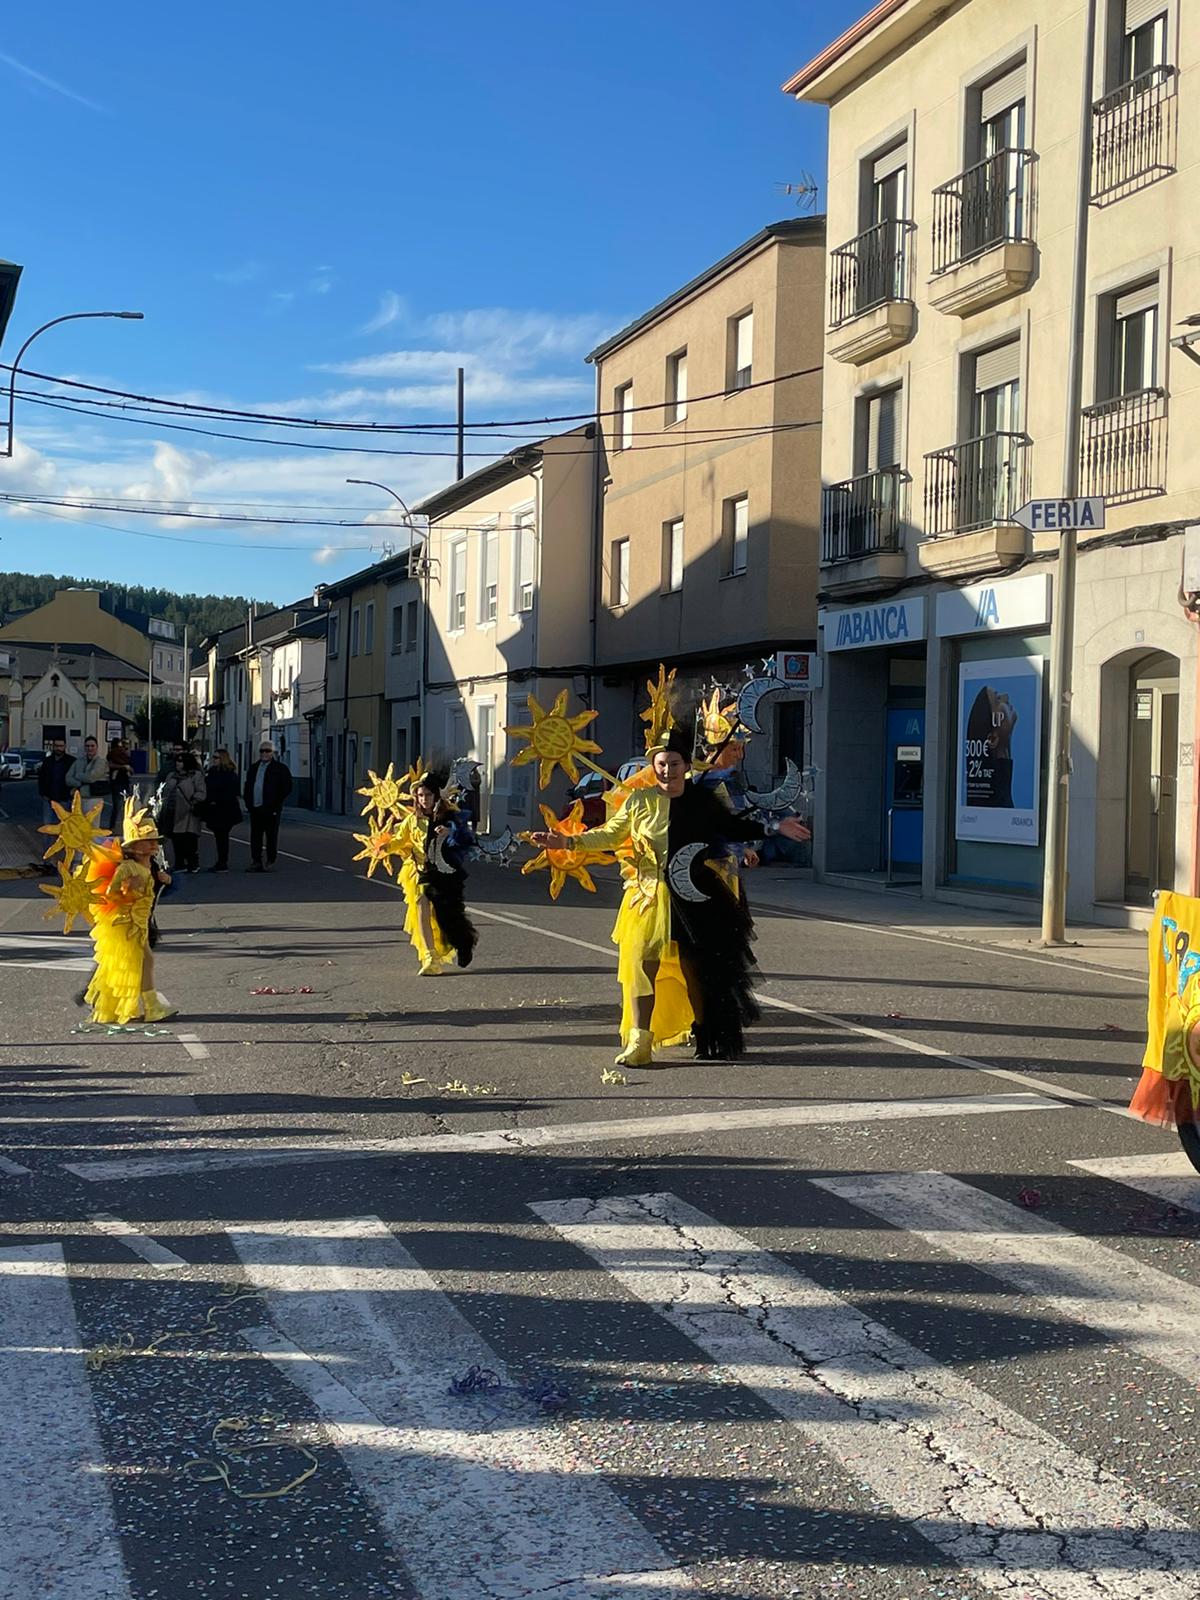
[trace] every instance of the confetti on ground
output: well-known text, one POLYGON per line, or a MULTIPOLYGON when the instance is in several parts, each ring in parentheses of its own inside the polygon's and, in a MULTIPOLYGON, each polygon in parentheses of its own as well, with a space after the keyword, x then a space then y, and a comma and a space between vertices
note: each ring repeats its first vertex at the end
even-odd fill
POLYGON ((262 996, 310 995, 314 993, 314 989, 310 986, 288 987, 261 986, 250 989, 250 994, 257 996, 262 996))
POLYGON ((462 1080, 455 1079, 437 1086, 437 1093, 456 1094, 471 1096, 488 1096, 497 1093, 498 1089, 496 1085, 484 1083, 468 1084, 462 1080))
POLYGON ((1027 1187, 1022 1189, 1018 1195, 1018 1202, 1027 1209, 1036 1209, 1042 1205, 1042 1196, 1039 1190, 1027 1187))
POLYGON ((286 1424, 276 1416, 266 1414, 253 1418, 229 1417, 219 1420, 212 1429, 210 1440, 214 1456, 194 1459, 183 1464, 179 1473, 194 1483, 221 1483, 226 1490, 237 1498, 247 1500, 276 1499, 293 1492, 315 1474, 319 1465, 317 1457, 305 1446, 289 1440, 254 1438, 226 1441, 226 1435, 237 1435, 253 1428, 278 1430, 286 1424), (304 1470, 277 1488, 261 1490, 243 1490, 232 1482, 232 1471, 253 1453, 288 1448, 299 1453, 308 1463, 304 1470))
POLYGON ((564 1409, 571 1401, 570 1391, 563 1385, 544 1375, 529 1385, 504 1384, 494 1370, 473 1364, 461 1378, 450 1380, 449 1393, 458 1396, 505 1391, 518 1394, 534 1403, 543 1411, 554 1412, 564 1409))
POLYGON ((403 1087, 411 1087, 416 1085, 428 1083, 428 1079, 406 1071, 401 1075, 400 1082, 403 1087))

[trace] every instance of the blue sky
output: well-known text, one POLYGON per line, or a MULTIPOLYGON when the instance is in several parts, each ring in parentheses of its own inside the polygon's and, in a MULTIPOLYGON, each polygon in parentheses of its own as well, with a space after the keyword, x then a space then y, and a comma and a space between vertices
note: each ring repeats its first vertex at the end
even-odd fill
MULTIPOLYGON (((778 84, 865 9, 865 0, 652 3, 609 0, 602 7, 467 0, 441 5, 396 0, 297 0, 184 7, 128 0, 115 10, 61 0, 53 6, 17 8, 0 38, 0 140, 7 153, 0 256, 23 263, 25 275, 0 358, 11 360, 28 331, 64 311, 141 309, 145 322, 77 322, 45 334, 25 359, 36 370, 141 393, 330 417, 424 422, 453 415, 453 367, 466 365, 468 418, 584 412, 592 399, 587 349, 768 222, 796 211, 778 185, 824 169, 824 114, 783 97, 778 84)), ((16 457, 0 461, 0 491, 184 505, 228 514, 247 506, 317 505, 338 516, 380 511, 378 493, 344 486, 346 476, 380 478, 411 500, 452 478, 453 459, 368 456, 227 443, 116 419, 95 420, 18 402, 16 457)), ((0 508, 0 566, 286 599, 371 561, 372 532, 213 525, 166 516, 48 514, 0 508)))

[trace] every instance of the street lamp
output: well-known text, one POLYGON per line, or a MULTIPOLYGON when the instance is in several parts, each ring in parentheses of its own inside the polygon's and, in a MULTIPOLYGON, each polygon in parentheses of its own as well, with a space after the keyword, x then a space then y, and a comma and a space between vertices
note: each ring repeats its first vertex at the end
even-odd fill
POLYGON ((10 458, 13 454, 14 436, 15 384, 23 356, 36 338, 49 329, 66 321, 100 318, 112 318, 128 320, 143 320, 144 314, 139 311, 102 311, 68 314, 52 319, 35 330, 25 341, 18 351, 11 368, 9 386, 6 446, 2 454, 10 458))

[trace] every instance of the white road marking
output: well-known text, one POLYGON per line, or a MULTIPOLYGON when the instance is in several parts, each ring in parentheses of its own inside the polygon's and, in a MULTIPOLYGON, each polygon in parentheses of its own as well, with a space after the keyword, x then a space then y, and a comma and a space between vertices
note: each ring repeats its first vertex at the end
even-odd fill
POLYGON ((642 1584, 657 1597, 692 1595, 694 1588, 600 1476, 577 1464, 576 1446, 529 1402, 510 1399, 499 1426, 488 1399, 449 1394, 449 1380, 477 1364, 510 1381, 500 1360, 386 1226, 374 1218, 296 1222, 289 1231, 228 1230, 252 1284, 267 1290, 275 1330, 248 1329, 243 1335, 309 1397, 358 1483, 365 1491, 422 1600, 512 1600, 535 1592, 573 1600, 614 1600, 642 1584), (302 1359, 306 1350, 334 1351, 342 1361, 336 1378, 321 1358, 302 1359), (320 1293, 311 1292, 314 1270, 321 1278, 320 1293))
POLYGON ((1047 1112, 1065 1109, 1060 1102, 1027 1093, 868 1102, 803 1103, 770 1107, 633 1117, 443 1135, 437 1134, 363 1140, 319 1141, 247 1148, 243 1141, 211 1141, 207 1149, 154 1156, 64 1163, 66 1170, 89 1181, 135 1179, 250 1167, 301 1164, 414 1154, 513 1152, 544 1147, 749 1130, 769 1131, 782 1127, 875 1123, 887 1121, 1014 1112, 1047 1112))
POLYGON ((130 1590, 122 1559, 111 1499, 100 1465, 104 1459, 83 1360, 76 1354, 82 1343, 74 1312, 63 1252, 55 1243, 0 1250, 0 1393, 4 1398, 4 1426, 0 1436, 0 1600, 129 1600, 130 1590))
POLYGON ((0 1155, 0 1174, 14 1177, 25 1176, 32 1176, 31 1169, 0 1155))
POLYGON ((188 1262, 155 1240, 139 1232, 130 1224, 111 1214, 102 1212, 89 1215, 88 1219, 98 1231, 120 1242, 133 1253, 155 1268, 166 1270, 189 1266, 188 1262))
POLYGON ((1174 1277, 941 1173, 927 1172, 811 1180, 818 1186, 1017 1290, 1051 1305, 1059 1318, 1095 1330, 1184 1377, 1193 1386, 1200 1384, 1200 1350, 1195 1339, 1200 1323, 1200 1290, 1174 1277))
POLYGON ((1144 1154, 1071 1161, 1069 1165, 1092 1174, 1124 1185, 1185 1210, 1200 1212, 1200 1177, 1182 1150, 1157 1154, 1144 1154))
POLYGON ((1033 1600, 1194 1600, 1200 1563, 1200 1535, 1100 1465, 1072 1451, 1039 1427, 804 1275, 671 1195, 536 1203, 531 1209, 717 1363, 714 1380, 748 1387, 914 1528, 983 1588, 1033 1600))
POLYGON ((337 873, 343 873, 346 869, 335 865, 325 864, 325 870, 337 873))
POLYGON ((177 1035, 180 1043, 192 1059, 199 1060, 208 1059, 210 1054, 207 1046, 202 1043, 197 1035, 193 1033, 181 1033, 177 1035))

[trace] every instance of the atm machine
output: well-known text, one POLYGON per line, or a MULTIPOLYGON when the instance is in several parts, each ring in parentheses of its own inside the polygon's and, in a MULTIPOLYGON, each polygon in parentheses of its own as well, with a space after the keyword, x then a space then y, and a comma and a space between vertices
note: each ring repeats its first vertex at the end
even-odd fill
POLYGON ((883 832, 883 857, 889 879, 919 877, 923 858, 923 814, 925 711, 922 707, 888 708, 886 715, 886 737, 883 832))

